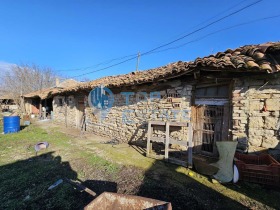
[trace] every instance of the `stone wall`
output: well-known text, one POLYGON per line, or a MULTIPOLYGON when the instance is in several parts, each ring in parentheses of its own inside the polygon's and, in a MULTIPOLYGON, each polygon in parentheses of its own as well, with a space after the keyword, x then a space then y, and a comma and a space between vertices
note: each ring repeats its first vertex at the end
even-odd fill
MULTIPOLYGON (((192 90, 192 86, 187 85, 167 89, 165 90, 153 92, 147 92, 147 94, 133 92, 128 96, 122 93, 114 94, 114 105, 103 118, 101 113, 96 113, 94 109, 90 107, 86 107, 86 123, 87 131, 97 133, 98 135, 102 135, 117 139, 122 142, 128 142, 146 139, 147 135, 147 123, 149 120, 164 121, 177 121, 181 122, 188 121, 190 114, 190 105, 192 90)), ((171 137, 182 140, 186 140, 187 136, 187 128, 179 129, 171 129, 171 137)), ((164 127, 159 126, 154 130, 155 136, 164 136, 164 127)))
POLYGON ((53 116, 54 122, 61 124, 63 124, 70 127, 77 127, 76 116, 77 109, 76 106, 76 101, 74 96, 55 96, 53 100, 53 116))
POLYGON ((248 141, 249 145, 249 152, 257 151, 272 148, 279 147, 279 133, 280 97, 280 77, 272 78, 262 78, 240 79, 236 79, 234 84, 232 100, 233 104, 233 128, 232 132, 233 136, 233 140, 244 142, 248 141))
MULTIPOLYGON (((145 140, 147 136, 147 122, 151 120, 160 121, 177 121, 181 122, 188 121, 190 115, 192 94, 193 90, 192 86, 176 82, 175 81, 173 86, 159 91, 149 92, 142 89, 130 91, 129 96, 120 92, 114 92, 114 105, 105 115, 97 111, 88 105, 85 110, 86 118, 86 131, 117 139, 122 142, 145 140)), ((239 141, 241 146, 249 145, 249 152, 263 150, 263 149, 279 147, 280 109, 280 76, 276 77, 235 79, 232 91, 232 139, 239 141)), ((67 116, 67 126, 80 128, 78 120, 81 110, 77 106, 79 100, 82 102, 78 94, 74 96, 56 96, 53 101, 54 121, 62 124, 66 124, 66 114, 67 116), (67 101, 68 106, 65 106, 65 98, 67 101)), ((171 137, 180 140, 186 140, 187 136, 187 128, 183 129, 171 129, 171 137)), ((154 135, 159 137, 164 136, 164 127, 159 126, 154 129, 154 135)))

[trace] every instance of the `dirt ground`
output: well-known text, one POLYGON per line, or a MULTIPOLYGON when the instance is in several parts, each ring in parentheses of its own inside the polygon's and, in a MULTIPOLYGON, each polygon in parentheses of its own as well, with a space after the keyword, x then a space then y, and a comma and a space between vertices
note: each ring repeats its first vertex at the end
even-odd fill
POLYGON ((0 200, 0 209, 36 209, 40 208, 45 209, 81 209, 95 198, 84 191, 79 191, 68 184, 64 184, 50 191, 46 190, 53 182, 60 178, 67 178, 80 181, 85 186, 100 195, 103 191, 143 196, 160 200, 171 202, 174 209, 279 209, 280 205, 279 198, 280 194, 278 190, 267 188, 259 185, 246 183, 230 184, 213 184, 209 178, 180 166, 170 164, 157 160, 144 157, 144 148, 123 144, 119 144, 111 139, 88 134, 83 135, 75 129, 62 127, 48 122, 44 122, 23 130, 21 134, 13 134, 8 138, 14 137, 14 142, 4 141, 3 137, 0 138, 0 148, 4 150, 1 154, 0 169, 3 173, 0 177, 1 187, 0 192, 5 194, 0 200), (32 154, 31 145, 38 140, 47 140, 50 144, 49 150, 39 153, 37 157, 32 154), (38 176, 37 182, 29 178, 38 176), (45 163, 41 169, 40 163, 45 163), (10 176, 14 170, 14 177, 10 176), (8 181, 10 185, 6 184, 2 185, 8 181), (18 184, 11 184, 18 181, 18 184))

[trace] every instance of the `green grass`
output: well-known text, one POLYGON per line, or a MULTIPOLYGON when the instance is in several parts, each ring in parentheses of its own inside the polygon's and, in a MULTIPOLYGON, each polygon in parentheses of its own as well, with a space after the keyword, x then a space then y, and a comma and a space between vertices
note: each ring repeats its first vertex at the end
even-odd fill
POLYGON ((86 165, 93 167, 111 174, 117 173, 119 167, 115 164, 72 145, 71 144, 71 138, 54 129, 46 131, 38 127, 31 125, 18 133, 3 135, 0 136, 0 184, 1 182, 0 192, 1 196, 0 201, 0 209, 38 209, 42 207, 48 209, 66 209, 81 208, 93 198, 76 190, 69 184, 62 184, 50 191, 46 189, 60 178, 67 178, 76 180, 83 177, 83 170, 79 168, 86 165), (48 149, 41 152, 36 156, 34 148, 35 143, 46 140, 50 145, 48 149), (71 161, 75 162, 75 170, 70 163, 71 161))
MULTIPOLYGON (((95 191, 102 191, 106 185, 118 186, 118 192, 138 195, 172 202, 174 209, 206 208, 210 209, 237 208, 243 205, 255 209, 274 209, 280 206, 279 196, 280 192, 264 188, 258 185, 244 184, 239 186, 230 184, 224 185, 211 183, 208 178, 195 173, 192 177, 188 175, 190 171, 184 167, 180 167, 145 157, 127 145, 123 144, 114 146, 102 143, 103 139, 93 139, 73 138, 61 132, 59 127, 47 126, 43 129, 38 126, 32 125, 27 127, 18 133, 4 135, 0 134, 0 209, 81 209, 95 198, 86 193, 73 188, 70 184, 64 183, 51 190, 47 188, 59 179, 67 178, 80 181, 95 191), (35 154, 34 145, 41 141, 47 141, 50 145, 48 149, 35 154)), ((115 191, 113 187, 108 190, 115 191)))

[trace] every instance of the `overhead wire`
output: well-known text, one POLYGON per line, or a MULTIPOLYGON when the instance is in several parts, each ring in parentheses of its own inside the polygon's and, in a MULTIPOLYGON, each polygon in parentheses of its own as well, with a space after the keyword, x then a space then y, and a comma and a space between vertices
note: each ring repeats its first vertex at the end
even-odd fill
MULTIPOLYGON (((90 68, 94 68, 99 66, 101 65, 108 64, 112 62, 117 60, 121 60, 126 58, 128 57, 135 56, 138 54, 136 53, 134 54, 133 54, 121 57, 115 58, 108 60, 102 62, 97 64, 81 68, 65 69, 60 70, 56 70, 56 72, 73 71, 82 71, 86 70, 90 68)), ((195 28, 208 22, 218 16, 225 13, 226 12, 233 9, 234 8, 239 5, 248 0, 244 0, 240 2, 227 9, 216 15, 208 19, 193 27, 191 28, 195 28)), ((179 34, 180 35, 183 33, 179 34)))
POLYGON ((181 40, 202 30, 209 27, 210 26, 223 20, 244 10, 264 0, 259 0, 243 7, 236 11, 232 12, 231 13, 216 20, 208 24, 193 31, 187 34, 172 41, 165 44, 159 46, 155 48, 144 53, 142 53, 142 57, 144 55, 146 55, 156 50, 169 45, 181 40))
MULTIPOLYGON (((226 9, 218 14, 215 15, 200 23, 188 29, 188 30, 196 28, 210 21, 211 20, 212 20, 217 17, 218 17, 227 12, 233 9, 243 3, 249 0, 244 0, 242 1, 241 1, 226 9)), ((188 32, 186 31, 183 32, 177 35, 178 36, 180 36, 188 32)))
POLYGON ((280 16, 280 14, 272 16, 256 19, 251 21, 245 22, 228 27, 212 32, 205 35, 196 39, 190 41, 177 46, 171 47, 161 50, 155 51, 149 54, 164 52, 165 51, 176 49, 183 47, 188 44, 199 41, 203 39, 208 37, 209 36, 216 34, 223 31, 230 30, 230 29, 245 25, 251 24, 257 22, 270 19, 279 18, 280 16))
MULTIPOLYGON (((87 67, 79 68, 68 69, 56 70, 56 72, 71 71, 83 71, 88 69, 91 68, 97 67, 101 65, 108 64, 114 61, 119 60, 125 59, 125 58, 138 55, 138 53, 134 53, 136 54, 133 54, 121 57, 115 58, 93 65, 87 67)), ((206 23, 215 18, 226 12, 231 10, 241 4, 249 0, 243 0, 238 3, 225 10, 214 16, 206 20, 191 28, 189 29, 195 28, 206 23)), ((178 35, 177 36, 184 34, 182 33, 178 35)))
MULTIPOLYGON (((187 34, 176 39, 165 44, 159 46, 141 54, 141 56, 149 55, 150 54, 158 49, 162 48, 174 43, 187 37, 205 29, 212 25, 221 21, 242 11, 259 3, 263 1, 264 0, 259 0, 245 6, 218 19, 214 21, 187 34)), ((127 62, 133 60, 139 56, 136 56, 125 60, 111 65, 100 69, 89 72, 74 76, 72 78, 82 77, 83 76, 97 72, 111 68, 127 62)))
POLYGON ((107 64, 117 60, 121 60, 129 57, 135 56, 138 54, 136 53, 134 54, 129 55, 116 58, 115 58, 101 62, 97 64, 90 66, 81 68, 65 69, 60 70, 56 70, 57 72, 68 71, 86 70, 90 68, 97 67, 101 65, 107 64))

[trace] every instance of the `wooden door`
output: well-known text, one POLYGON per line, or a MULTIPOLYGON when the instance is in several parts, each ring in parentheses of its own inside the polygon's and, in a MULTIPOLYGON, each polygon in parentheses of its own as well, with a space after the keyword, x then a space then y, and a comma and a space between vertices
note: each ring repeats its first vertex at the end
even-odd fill
POLYGON ((217 156, 218 154, 216 146, 217 141, 228 141, 228 124, 229 126, 228 117, 229 108, 227 103, 223 105, 205 105, 197 106, 194 111, 194 142, 195 148, 194 148, 196 152, 212 156, 217 156))

